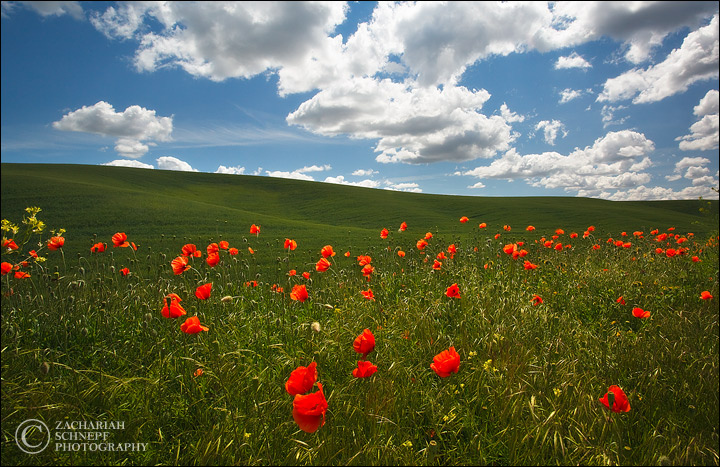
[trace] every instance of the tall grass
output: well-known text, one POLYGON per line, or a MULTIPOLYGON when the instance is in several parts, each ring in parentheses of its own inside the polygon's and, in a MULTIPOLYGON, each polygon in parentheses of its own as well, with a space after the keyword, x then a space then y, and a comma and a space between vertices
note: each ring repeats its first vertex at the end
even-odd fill
MULTIPOLYGON (((449 217, 443 227, 450 234, 435 233, 424 250, 416 248, 417 233, 392 231, 385 241, 378 236, 362 249, 354 245, 352 235, 326 233, 337 253, 328 272, 315 272, 319 251, 283 250, 283 239, 295 237, 290 230, 277 237, 246 235, 229 243, 240 250, 235 257, 222 250, 220 265, 207 266, 204 252, 184 274, 174 275, 169 265, 188 239, 166 235, 155 245, 72 255, 37 248, 36 238, 19 249, 24 254, 33 247, 49 260, 25 267, 32 277, 17 280, 12 273, 2 276, 2 465, 137 464, 357 465, 544 464, 718 465, 718 235, 688 236, 682 245, 644 231, 643 238, 612 236, 632 243, 628 248, 608 243, 608 235, 570 238, 570 231, 559 236, 561 251, 543 246, 555 230, 504 231, 499 223, 482 230, 449 217), (15 427, 30 417, 44 421, 51 427, 63 420, 124 421, 124 429, 111 432, 112 442, 148 442, 147 449, 133 452, 61 452, 52 444, 40 454, 26 455, 16 446, 15 427), (292 398, 283 387, 291 372, 315 360, 328 403, 325 425, 314 433, 302 432, 292 418, 292 398), (371 378, 357 379, 351 376, 359 358, 352 348, 353 339, 367 327, 376 336, 376 348, 368 357, 379 369, 371 378), (452 345, 461 356, 460 371, 442 379, 429 368, 434 356, 452 345), (627 393, 632 409, 626 413, 610 412, 597 401, 615 383, 627 393), (179 294, 187 316, 168 320, 159 313, 168 293, 179 294), (210 330, 192 336, 182 332, 179 325, 189 316, 197 316, 210 330), (514 260, 502 247, 520 239, 528 256, 514 260), (288 298, 294 284, 306 284, 310 298, 302 303, 288 298), (356 256, 370 255, 376 271, 366 280, 356 256), (213 282, 210 300, 195 299, 196 286, 213 282), (636 306, 652 312, 649 319, 636 319, 630 312, 636 306), (447 286, 459 285, 461 298, 446 297, 447 286), (447 256, 438 271, 431 266, 441 251, 447 256), (668 257, 667 248, 687 248, 684 254, 668 257), (376 299, 367 301, 360 292, 371 287, 376 299), (716 298, 701 301, 700 292, 708 291, 716 298), (524 259, 537 265, 537 270, 524 269, 524 259), (458 248, 450 260, 449 244, 458 248), (533 306, 534 295, 544 302, 533 306)), ((25 255, 3 253, 3 260, 16 265, 25 255)), ((110 243, 111 230, 87 241, 110 243)), ((225 232, 219 231, 205 241, 220 241, 225 232)))

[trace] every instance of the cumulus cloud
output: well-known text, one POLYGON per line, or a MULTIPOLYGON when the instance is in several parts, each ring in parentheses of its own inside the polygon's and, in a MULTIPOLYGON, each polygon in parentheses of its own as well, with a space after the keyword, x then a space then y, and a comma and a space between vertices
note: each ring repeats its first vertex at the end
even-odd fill
POLYGON ((408 182, 394 183, 390 181, 385 181, 384 185, 384 189, 395 191, 401 191, 417 193, 422 193, 422 189, 420 188, 419 184, 412 182, 408 182))
POLYGON ((534 130, 543 130, 545 142, 553 146, 558 135, 562 133, 563 138, 567 136, 568 132, 567 132, 563 123, 557 120, 547 121, 549 120, 545 120, 537 123, 534 130))
POLYGON ((522 155, 517 153, 515 149, 510 150, 487 166, 483 166, 467 171, 454 174, 471 176, 481 179, 503 179, 507 180, 524 179, 529 185, 552 189, 561 188, 567 191, 575 191, 580 196, 596 196, 607 190, 615 190, 631 188, 650 181, 650 174, 641 172, 652 165, 649 155, 654 151, 654 143, 646 138, 643 134, 628 130, 611 132, 596 140, 593 145, 578 149, 565 156, 556 152, 522 155))
POLYGON ((148 144, 156 144, 152 141, 169 141, 172 130, 172 117, 157 117, 156 112, 136 105, 130 106, 122 112, 116 112, 111 104, 101 101, 91 106, 84 106, 63 116, 61 120, 53 122, 53 127, 58 130, 90 133, 108 137, 117 138, 115 149, 122 157, 138 158, 144 155, 149 149, 148 144), (142 142, 148 140, 152 142, 146 144, 142 142))
POLYGON ((119 159, 121 160, 114 160, 101 165, 112 166, 129 167, 149 169, 154 169, 154 166, 150 164, 147 164, 134 160, 119 159))
POLYGON ((691 180, 693 186, 716 186, 718 183, 715 177, 710 176, 710 169, 706 165, 710 164, 710 160, 702 157, 685 157, 677 162, 674 169, 673 174, 664 177, 670 181, 675 181, 684 178, 691 180))
POLYGON ((332 170, 330 165, 319 166, 317 165, 313 165, 311 166, 307 166, 291 171, 271 171, 267 170, 265 171, 266 175, 272 177, 294 179, 310 181, 316 181, 313 177, 307 174, 309 172, 319 172, 328 170, 332 170))
POLYGON ((238 166, 234 167, 227 167, 223 165, 220 165, 216 171, 214 173, 241 175, 245 173, 245 167, 238 166))
POLYGON ((559 57, 554 67, 556 69, 567 69, 576 68, 585 69, 590 68, 593 66, 588 62, 581 56, 574 51, 571 55, 567 56, 559 57))
POLYGON ((592 92, 590 89, 584 90, 575 90, 568 88, 560 91, 561 100, 560 98, 559 103, 566 103, 571 101, 580 97, 584 94, 588 94, 592 92))
POLYGON ((177 158, 170 156, 162 156, 156 160, 158 167, 158 169, 165 170, 183 171, 192 172, 198 172, 198 170, 192 168, 190 164, 177 158))
POLYGON ((719 140, 720 126, 719 121, 720 93, 714 89, 707 92, 698 105, 694 107, 694 114, 701 119, 690 127, 690 134, 676 138, 676 141, 680 141, 679 148, 684 151, 693 150, 710 150, 719 148, 719 140))
POLYGON ((604 88, 596 100, 601 102, 605 101, 614 102, 622 100, 632 99, 633 103, 647 103, 659 101, 669 96, 686 91, 691 84, 698 82, 718 78, 719 55, 718 36, 718 16, 715 14, 710 24, 688 34, 680 48, 673 50, 664 61, 644 69, 634 69, 624 73, 617 77, 609 79, 604 83, 604 88))
POLYGON ((358 169, 353 172, 352 173, 353 176, 371 176, 378 173, 379 172, 371 169, 358 169))
POLYGON ((16 2, 10 1, 2 1, 2 12, 3 16, 10 14, 15 7, 22 6, 31 9, 37 13, 44 17, 51 16, 61 16, 67 14, 79 20, 84 19, 85 17, 82 7, 79 2, 75 1, 20 1, 16 2))
POLYGON ((340 184, 344 185, 357 186, 369 188, 377 188, 380 186, 380 182, 369 179, 353 182, 345 180, 344 176, 341 175, 336 177, 328 177, 323 181, 329 183, 340 184))
POLYGON ((601 118, 603 123, 603 127, 605 128, 611 125, 619 125, 624 123, 629 117, 627 116, 616 118, 615 114, 617 111, 627 109, 627 106, 620 105, 616 106, 608 105, 603 105, 601 112, 601 118))

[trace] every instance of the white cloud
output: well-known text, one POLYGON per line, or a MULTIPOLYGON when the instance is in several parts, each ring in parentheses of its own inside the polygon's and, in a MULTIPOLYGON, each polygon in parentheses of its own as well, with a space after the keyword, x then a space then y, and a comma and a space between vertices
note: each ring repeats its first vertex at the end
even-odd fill
POLYGON ((63 116, 61 120, 53 122, 53 127, 58 130, 90 133, 110 137, 118 138, 115 148, 120 155, 131 158, 139 158, 149 150, 148 145, 141 142, 146 140, 157 141, 170 141, 172 129, 172 117, 157 117, 155 112, 136 105, 130 106, 122 112, 115 112, 113 106, 106 102, 101 101, 91 106, 84 106, 63 116))
POLYGON ((371 176, 378 173, 379 172, 371 169, 359 169, 352 172, 353 177, 354 176, 371 176))
POLYGON ((345 180, 344 176, 341 175, 336 177, 328 177, 323 181, 327 183, 332 183, 346 185, 357 186, 369 188, 377 188, 380 186, 380 182, 369 179, 364 180, 356 182, 352 182, 345 180))
POLYGON ((584 90, 575 90, 567 88, 560 92, 561 98, 558 103, 566 103, 571 101, 580 97, 584 94, 589 94, 592 92, 590 89, 584 90))
POLYGON ((619 125, 623 123, 630 117, 626 116, 619 118, 615 119, 615 113, 619 110, 623 110, 627 109, 627 106, 617 105, 619 106, 603 105, 601 112, 603 127, 605 128, 611 125, 619 125))
POLYGON ((563 123, 557 120, 548 121, 544 120, 536 124, 535 130, 543 129, 545 142, 553 146, 557 137, 561 132, 563 138, 567 136, 568 132, 567 132, 563 123))
POLYGON ((479 189, 484 188, 487 186, 481 182, 478 182, 474 184, 467 187, 471 189, 479 189))
POLYGON ((601 197, 609 200, 618 201, 643 200, 670 200, 697 199, 700 197, 707 199, 718 199, 718 193, 713 191, 709 186, 696 186, 686 187, 678 191, 665 187, 646 187, 644 184, 636 187, 625 190, 620 190, 614 193, 603 193, 601 197))
POLYGON ((456 175, 472 176, 481 179, 503 179, 507 180, 524 179, 530 185, 552 189, 561 188, 567 191, 575 191, 581 196, 596 196, 607 190, 627 189, 650 181, 650 175, 641 171, 649 167, 651 163, 648 155, 654 151, 654 144, 642 134, 628 130, 611 132, 596 140, 592 146, 575 150, 566 156, 556 152, 522 155, 512 149, 499 158, 494 160, 489 166, 483 166, 464 172, 457 172, 456 175))
POLYGON ((214 173, 241 175, 245 173, 245 167, 238 166, 234 167, 227 167, 223 165, 220 165, 216 171, 214 173))
POLYGON ((417 193, 422 193, 422 189, 419 186, 419 184, 413 182, 395 183, 389 181, 385 181, 385 189, 395 191, 401 191, 417 193))
POLYGON ((504 103, 500 106, 501 115, 507 123, 524 122, 525 116, 516 113, 509 110, 508 106, 504 103))
POLYGON ((101 165, 111 166, 130 167, 150 169, 154 169, 154 165, 147 164, 134 160, 114 160, 101 165))
POLYGON ((559 57, 554 67, 556 69, 565 69, 578 68, 585 69, 590 68, 593 66, 588 62, 581 56, 574 51, 570 56, 559 57))
POLYGON ((702 157, 685 157, 676 163, 673 173, 665 177, 668 181, 676 181, 682 178, 691 180, 692 186, 701 187, 718 186, 717 173, 714 177, 710 175, 710 169, 704 166, 710 164, 710 160, 702 157))
POLYGON ((17 5, 21 5, 31 9, 37 13, 44 17, 51 16, 60 16, 68 14, 74 18, 80 20, 84 19, 85 17, 82 7, 79 2, 75 1, 21 1, 17 2, 7 1, 2 1, 2 13, 5 18, 17 5))
POLYGON ((680 141, 679 148, 684 151, 693 150, 708 150, 717 149, 719 145, 720 123, 719 115, 720 99, 718 90, 713 89, 707 92, 698 105, 694 109, 694 114, 702 118, 690 127, 690 134, 676 138, 676 141, 680 141))
POLYGON ((161 156, 157 160, 158 169, 165 170, 184 171, 193 172, 197 172, 199 171, 191 167, 191 165, 186 162, 171 156, 161 156))
POLYGON ((297 171, 270 171, 266 170, 265 172, 267 176, 272 177, 293 179, 311 181, 315 181, 314 178, 301 172, 297 171))
POLYGON ((709 24, 687 35, 680 48, 673 50, 663 62, 651 66, 644 70, 634 69, 606 81, 603 90, 596 100, 614 102, 633 98, 632 103, 647 103, 659 101, 665 98, 685 91, 694 83, 711 79, 716 79, 719 75, 718 16, 716 15, 709 24))

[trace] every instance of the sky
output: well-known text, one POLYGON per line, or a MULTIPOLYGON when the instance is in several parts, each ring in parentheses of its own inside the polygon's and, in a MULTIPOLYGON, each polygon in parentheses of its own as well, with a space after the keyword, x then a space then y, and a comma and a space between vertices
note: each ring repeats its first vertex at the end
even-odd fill
POLYGON ((1 2, 1 161, 5 163, 52 163, 106 165, 290 178, 421 193, 478 196, 573 196, 613 200, 718 199, 719 95, 718 2, 281 2, 135 2, 1 2))

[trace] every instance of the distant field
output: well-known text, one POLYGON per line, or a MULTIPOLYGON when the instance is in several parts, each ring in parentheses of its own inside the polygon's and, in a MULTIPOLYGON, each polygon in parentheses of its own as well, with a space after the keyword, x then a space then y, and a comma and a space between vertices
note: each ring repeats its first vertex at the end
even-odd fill
POLYGON ((502 231, 502 225, 511 225, 513 237, 523 236, 527 225, 533 225, 540 234, 560 228, 581 232, 590 225, 596 225, 598 236, 610 236, 622 231, 648 230, 673 226, 680 232, 701 235, 717 230, 718 201, 711 201, 711 217, 698 211, 705 204, 699 200, 677 201, 621 202, 569 197, 471 197, 406 193, 322 183, 251 176, 179 172, 102 166, 2 163, 2 216, 18 222, 26 206, 40 206, 47 224, 67 229, 66 253, 85 252, 94 243, 93 234, 106 243, 116 231, 124 231, 140 246, 179 248, 187 239, 201 243, 223 239, 236 243, 248 236, 250 224, 260 224, 264 238, 281 240, 289 236, 298 241, 299 250, 315 252, 331 239, 340 249, 351 245, 361 249, 374 243, 381 229, 397 230, 401 222, 408 222, 408 235, 422 237, 427 230, 450 237, 466 238, 479 234, 478 224, 484 222, 489 227, 482 233, 502 231), (469 223, 448 225, 447 219, 469 216, 469 223))

